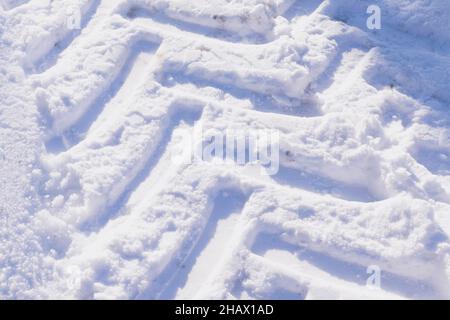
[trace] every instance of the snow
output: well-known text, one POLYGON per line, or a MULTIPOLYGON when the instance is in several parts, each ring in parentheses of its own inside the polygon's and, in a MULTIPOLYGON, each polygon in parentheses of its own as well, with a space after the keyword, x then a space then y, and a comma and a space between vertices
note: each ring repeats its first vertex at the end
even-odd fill
MULTIPOLYGON (((448 115, 450 70, 450 8, 445 0, 382 0, 378 1, 346 0, 199 0, 0 0, 0 298, 13 299, 196 299, 450 299, 450 124, 448 115), (173 160, 187 149, 185 137, 200 137, 201 146, 213 137, 228 137, 231 132, 277 132, 279 153, 266 159, 273 163, 196 158, 189 162, 173 160), (381 8, 381 30, 367 29, 367 7, 375 3, 381 8), (380 288, 367 285, 368 270, 381 270, 380 288), (262 169, 269 163, 276 172, 262 169)), ((249 152, 258 148, 245 144, 249 152)))

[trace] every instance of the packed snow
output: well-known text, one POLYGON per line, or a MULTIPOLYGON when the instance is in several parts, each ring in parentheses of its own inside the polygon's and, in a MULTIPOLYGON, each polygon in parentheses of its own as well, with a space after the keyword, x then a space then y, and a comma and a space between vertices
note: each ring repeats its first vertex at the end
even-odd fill
POLYGON ((0 299, 450 299, 450 112, 450 5, 445 0, 0 0, 0 299), (217 149, 207 157, 191 156, 200 139, 201 147, 211 139, 224 141, 233 131, 245 134, 249 155, 256 144, 261 157, 264 141, 272 147, 259 162, 225 156, 217 149), (380 9, 380 29, 368 27, 372 5, 380 9))

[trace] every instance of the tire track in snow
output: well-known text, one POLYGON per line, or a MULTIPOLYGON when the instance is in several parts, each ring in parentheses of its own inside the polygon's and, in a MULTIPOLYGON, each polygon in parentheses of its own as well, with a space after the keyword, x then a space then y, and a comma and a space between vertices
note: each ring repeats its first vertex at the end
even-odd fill
POLYGON ((321 6, 326 2, 323 0, 294 0, 291 5, 287 8, 283 14, 284 17, 289 20, 298 19, 304 17, 310 17, 320 11, 321 6))
MULTIPOLYGON (((77 219, 80 223, 80 229, 87 233, 99 231, 111 218, 116 218, 118 214, 125 210, 124 207, 142 184, 144 189, 144 198, 157 195, 158 185, 163 186, 163 177, 173 169, 168 147, 170 143, 172 134, 179 126, 193 125, 200 117, 203 106, 186 100, 164 102, 158 99, 145 101, 141 99, 140 102, 150 106, 155 103, 156 108, 149 108, 147 112, 152 115, 148 120, 139 105, 135 107, 140 111, 132 111, 124 117, 110 121, 122 128, 119 138, 114 138, 115 132, 106 127, 105 131, 101 128, 92 131, 84 142, 50 160, 51 167, 64 173, 62 176, 77 173, 84 199, 82 206, 84 211, 89 214, 77 219), (111 167, 109 171, 97 173, 94 181, 90 178, 96 174, 98 163, 111 167), (115 156, 122 152, 131 153, 125 161, 115 156), (112 143, 104 144, 103 139, 109 140, 118 140, 112 143), (130 122, 134 122, 135 127, 129 127, 130 122), (98 134, 105 136, 98 141, 98 134)), ((68 203, 66 209, 69 213, 73 210, 68 203)))
MULTIPOLYGON (((96 107, 95 109, 94 107, 94 111, 90 111, 86 114, 88 118, 92 118, 92 117, 92 113, 96 115, 99 113, 95 111, 96 107)), ((92 119, 91 120, 91 121, 85 121, 82 117, 81 123, 88 123, 88 124, 92 122, 92 119)), ((49 145, 50 148, 51 146, 57 144, 57 141, 52 141, 49 145)), ((121 82, 120 77, 119 75, 119 83, 121 82)), ((115 87, 115 84, 113 83, 112 87, 115 87)), ((61 140, 65 140, 64 136, 61 140)), ((133 48, 132 52, 136 51, 133 48)), ((104 98, 102 97, 99 99, 101 100, 104 98)), ((118 73, 120 74, 124 73, 122 72, 118 73)), ((128 58, 128 62, 129 60, 131 58, 128 58)), ((124 64, 127 65, 127 63, 124 64)), ((117 90, 112 90, 115 91, 117 90)), ((76 125, 75 127, 77 127, 76 125)))
POLYGON ((150 20, 155 27, 162 29, 166 29, 166 31, 175 32, 179 31, 193 33, 197 34, 206 38, 215 39, 238 44, 247 41, 252 44, 260 44, 265 43, 261 38, 261 34, 254 34, 252 35, 254 39, 250 38, 242 38, 237 34, 227 30, 214 28, 194 23, 187 22, 174 18, 169 17, 160 12, 155 12, 142 6, 136 6, 130 8, 121 14, 128 19, 133 20, 137 19, 150 20))
POLYGON ((219 81, 209 80, 203 78, 199 76, 191 75, 188 76, 181 72, 167 72, 162 75, 161 84, 169 88, 184 91, 191 94, 193 93, 202 96, 202 90, 206 90, 211 89, 216 90, 221 97, 231 97, 237 99, 244 104, 249 105, 253 109, 260 112, 281 114, 302 117, 320 117, 322 114, 319 104, 315 98, 306 97, 298 99, 284 96, 275 96, 268 94, 263 94, 244 89, 232 84, 223 84, 219 81))
POLYGON ((8 11, 14 9, 23 5, 29 2, 31 0, 0 0, 0 4, 5 11, 8 11))
MULTIPOLYGON (((131 51, 134 52, 134 50, 131 51)), ((83 122, 83 121, 82 120, 82 122, 83 122)), ((90 123, 90 122, 89 121, 89 123, 90 123)))
POLYGON ((182 258, 181 262, 167 267, 163 274, 156 281, 164 284, 163 291, 158 295, 158 299, 194 299, 202 285, 221 263, 221 259, 229 248, 233 235, 239 222, 239 218, 247 200, 249 197, 236 190, 221 190, 212 202, 214 206, 211 211, 210 216, 200 235, 186 257, 182 258))
MULTIPOLYGON (((252 58, 245 58, 246 53, 242 50, 243 57, 240 62, 241 66, 232 68, 227 67, 225 72, 223 64, 229 61, 229 67, 237 63, 231 63, 236 57, 232 51, 219 52, 214 48, 209 48, 200 42, 194 49, 200 54, 206 51, 209 57, 220 69, 216 70, 210 70, 194 60, 190 63, 182 60, 189 56, 189 52, 193 49, 191 44, 186 43, 182 38, 168 38, 164 41, 179 43, 183 47, 179 53, 164 57, 165 52, 162 50, 160 59, 163 57, 163 72, 177 71, 192 75, 196 74, 201 78, 208 80, 215 78, 221 83, 230 84, 236 81, 247 90, 272 94, 280 94, 290 96, 301 96, 301 88, 306 85, 307 80, 302 79, 299 75, 305 72, 303 67, 296 65, 293 72, 290 68, 290 62, 282 67, 289 74, 287 79, 286 75, 274 74, 266 67, 262 68, 261 63, 275 64, 269 60, 259 61, 257 65, 250 62, 252 58), (289 86, 293 87, 293 82, 299 84, 299 91, 293 89, 285 92, 279 88, 289 86), (188 63, 188 70, 180 70, 180 63, 188 63), (224 76, 217 77, 223 68, 224 76), (244 69, 250 71, 246 73, 239 72, 244 69)), ((73 87, 80 87, 84 89, 74 98, 79 102, 73 102, 64 98, 67 87, 67 81, 64 75, 51 73, 47 75, 43 74, 42 80, 36 80, 43 82, 43 86, 47 87, 42 96, 49 95, 60 97, 49 106, 42 107, 50 109, 50 117, 54 118, 53 113, 57 114, 60 119, 55 119, 53 126, 56 132, 66 129, 68 125, 75 121, 87 107, 88 103, 97 95, 96 91, 103 86, 95 74, 89 75, 95 82, 95 86, 87 87, 81 83, 82 77, 68 83, 73 87), (70 112, 75 115, 69 117, 70 112)), ((161 36, 156 29, 148 33, 146 26, 136 26, 136 34, 129 39, 115 38, 111 39, 111 46, 125 46, 149 38, 158 43, 161 36)), ((120 64, 124 52, 113 53, 115 56, 110 57, 120 64)), ((82 72, 76 66, 70 66, 75 74, 82 72)), ((75 57, 75 59, 83 61, 88 57, 75 57)), ((252 56, 258 52, 252 52, 252 56)), ((43 101, 44 105, 49 103, 43 101)), ((129 38, 129 34, 124 36, 129 38)), ((119 50, 125 51, 123 48, 119 50)))
POLYGON ((170 116, 167 117, 168 124, 161 126, 160 140, 155 140, 156 146, 151 150, 147 150, 147 155, 142 156, 143 164, 139 166, 139 171, 133 174, 128 177, 129 182, 126 183, 118 195, 114 199, 94 221, 88 221, 80 228, 88 233, 100 231, 110 220, 117 218, 120 214, 126 214, 128 206, 132 206, 134 202, 134 198, 151 198, 157 196, 159 191, 172 176, 174 166, 170 167, 171 163, 171 152, 173 133, 179 128, 187 130, 186 126, 193 128, 201 116, 201 108, 192 108, 182 104, 175 103, 169 112, 170 116))
POLYGON ((440 176, 450 176, 450 149, 445 147, 418 145, 420 146, 415 146, 414 150, 411 153, 418 163, 419 163, 426 167, 432 174, 440 176))
MULTIPOLYGON (((27 70, 28 74, 38 74, 44 72, 50 68, 55 65, 61 54, 81 35, 88 24, 95 16, 101 4, 101 0, 92 0, 87 6, 85 12, 81 17, 80 26, 73 30, 67 30, 68 32, 59 40, 54 44, 52 49, 34 62, 32 67, 27 70)), ((66 19, 70 18, 68 15, 66 19)))
POLYGON ((334 197, 350 201, 367 202, 372 202, 381 200, 375 196, 366 188, 363 186, 352 185, 343 183, 334 179, 322 176, 319 174, 314 174, 298 169, 291 168, 281 165, 277 174, 271 177, 277 184, 290 186, 291 187, 306 190, 311 192, 334 197))
MULTIPOLYGON (((266 44, 273 41, 272 36, 275 18, 286 16, 286 12, 295 5, 295 1, 291 0, 282 1, 276 4, 265 5, 265 13, 245 11, 233 14, 229 12, 224 12, 215 8, 210 15, 199 12, 198 16, 194 18, 186 10, 175 3, 173 5, 169 2, 164 9, 155 8, 153 3, 146 0, 138 0, 131 4, 127 4, 121 7, 121 14, 130 19, 148 19, 164 28, 174 28, 194 33, 211 38, 217 38, 221 40, 236 43, 266 44), (248 26, 252 24, 251 20, 260 25, 256 30, 248 26), (267 33, 272 35, 266 38, 267 33)), ((302 14, 307 14, 307 12, 302 12, 302 14)))

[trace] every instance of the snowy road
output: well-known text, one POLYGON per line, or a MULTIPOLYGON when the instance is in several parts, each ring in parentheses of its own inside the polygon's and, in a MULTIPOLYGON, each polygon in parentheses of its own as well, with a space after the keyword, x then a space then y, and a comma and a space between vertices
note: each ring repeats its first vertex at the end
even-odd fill
POLYGON ((450 99, 450 7, 445 0, 322 0, 0 0, 0 298, 151 299, 356 299, 450 298, 450 118, 448 110, 450 99), (174 162, 187 148, 185 137, 198 137, 197 132, 210 133, 200 138, 202 147, 210 138, 225 137, 231 132, 277 133, 277 148, 266 154, 274 171, 264 175, 264 165, 236 161, 217 161, 216 157, 174 162), (367 8, 375 3, 381 10, 381 30, 369 30, 367 8), (380 271, 379 287, 367 286, 372 270, 380 271))

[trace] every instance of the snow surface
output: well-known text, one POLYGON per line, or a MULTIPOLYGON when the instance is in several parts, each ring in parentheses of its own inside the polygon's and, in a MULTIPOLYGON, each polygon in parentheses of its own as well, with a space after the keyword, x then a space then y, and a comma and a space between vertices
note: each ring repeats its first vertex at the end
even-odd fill
POLYGON ((198 0, 0 0, 0 298, 151 299, 195 298, 212 299, 357 299, 450 298, 450 119, 448 111, 450 100, 450 7, 447 0, 198 0), (180 133, 201 128, 224 133, 227 129, 276 130, 280 132, 280 167, 277 175, 258 175, 252 167, 204 161, 177 165, 170 159, 178 150, 180 133), (366 26, 368 5, 379 4, 382 14, 382 30, 369 30, 366 26), (381 289, 366 286, 368 266, 378 266, 381 271, 381 289), (80 12, 81 29, 71 29, 67 23, 67 8, 80 12))

